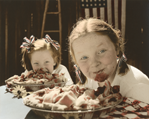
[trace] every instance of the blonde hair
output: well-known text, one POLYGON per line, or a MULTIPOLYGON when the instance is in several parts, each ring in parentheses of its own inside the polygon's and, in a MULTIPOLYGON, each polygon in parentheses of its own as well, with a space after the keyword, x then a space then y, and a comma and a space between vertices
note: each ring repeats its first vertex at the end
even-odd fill
POLYGON ((32 45, 30 49, 30 50, 29 54, 26 48, 22 48, 22 61, 21 59, 22 67, 23 67, 29 71, 29 70, 33 70, 31 64, 30 60, 31 56, 32 53, 36 51, 45 50, 49 50, 49 54, 50 52, 56 64, 54 67, 55 70, 59 65, 61 62, 61 54, 60 49, 56 50, 56 48, 52 45, 50 43, 46 43, 45 40, 46 39, 37 39, 32 45))
MULTIPOLYGON (((121 37, 120 30, 116 29, 118 30, 115 29, 109 24, 102 20, 95 18, 87 18, 89 19, 84 19, 79 21, 75 24, 71 33, 70 32, 69 41, 69 48, 70 54, 72 58, 73 62, 77 64, 76 60, 75 59, 74 50, 73 52, 72 45, 73 41, 82 36, 84 36, 89 33, 94 32, 99 33, 99 34, 108 36, 111 40, 115 47, 116 51, 119 51, 118 57, 121 57, 124 52, 124 43, 122 38, 121 37)), ((126 73, 126 69, 128 69, 128 66, 126 64, 122 64, 124 65, 120 68, 119 73, 120 74, 126 73)), ((85 84, 86 80, 86 79, 83 79, 85 84)), ((83 74, 81 75, 84 77, 86 77, 83 74)))

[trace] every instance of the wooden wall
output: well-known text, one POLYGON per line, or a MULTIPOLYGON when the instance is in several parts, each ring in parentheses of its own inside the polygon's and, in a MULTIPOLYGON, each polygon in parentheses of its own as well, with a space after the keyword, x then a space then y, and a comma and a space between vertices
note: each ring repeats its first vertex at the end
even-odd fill
POLYGON ((140 69, 141 70, 149 77, 149 34, 148 36, 149 30, 149 0, 127 0, 126 5, 126 36, 125 43, 126 41, 125 49, 126 55, 128 59, 128 63, 140 69))
POLYGON ((42 17, 44 6, 43 1, 27 1, 23 0, 21 1, 15 0, 17 1, 13 0, 6 1, 2 0, 3 1, 0 1, 0 45, 0 85, 6 84, 4 83, 4 79, 5 80, 11 76, 12 76, 15 74, 20 75, 24 70, 21 65, 21 52, 20 45, 22 44, 23 38, 25 36, 29 38, 32 34, 39 38, 40 38, 41 31, 41 27, 42 17))
MULTIPOLYGON (((22 43, 24 37, 28 37, 28 38, 32 35, 33 35, 38 38, 41 38, 41 28, 42 22, 45 3, 45 0, 20 0, 22 1, 15 0, 11 0, 5 1, 7 0, 1 0, 0 3, 0 85, 4 85, 5 83, 4 81, 8 78, 16 74, 20 75, 24 70, 21 65, 21 51, 20 46, 22 43)), ((72 25, 76 22, 76 5, 78 1, 79 0, 70 0, 72 1, 66 0, 61 0, 62 24, 62 64, 66 66, 69 70, 69 62, 68 49, 67 44, 68 46, 67 39, 68 33, 71 29, 72 25)), ((55 20, 50 21, 50 20, 47 22, 54 24, 48 27, 54 27, 55 23, 55 20)), ((55 4, 54 0, 50 0, 49 5, 55 5, 55 4)), ((75 82, 73 69, 72 67, 71 74, 75 82)), ((59 37, 56 36, 52 39, 59 40, 59 37)))

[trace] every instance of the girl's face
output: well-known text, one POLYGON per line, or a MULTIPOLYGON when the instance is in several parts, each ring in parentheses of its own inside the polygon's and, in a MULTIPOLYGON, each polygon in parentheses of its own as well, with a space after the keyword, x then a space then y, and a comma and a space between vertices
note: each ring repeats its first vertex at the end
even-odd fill
MULTIPOLYGON (((115 75, 117 63, 117 52, 116 52, 114 44, 113 44, 108 36, 93 32, 79 38, 73 41, 72 46, 74 53, 75 58, 78 65, 79 65, 80 69, 85 76, 87 77, 95 80, 96 75, 99 74, 100 74, 102 78, 102 74, 105 74, 107 79, 111 82, 113 79, 115 75)), ((103 80, 99 82, 101 82, 105 80, 104 78, 103 80)))
POLYGON ((31 54, 31 63, 33 70, 36 70, 41 68, 45 69, 51 73, 53 72, 53 68, 55 64, 54 60, 49 50, 38 50, 40 51, 36 51, 31 54))

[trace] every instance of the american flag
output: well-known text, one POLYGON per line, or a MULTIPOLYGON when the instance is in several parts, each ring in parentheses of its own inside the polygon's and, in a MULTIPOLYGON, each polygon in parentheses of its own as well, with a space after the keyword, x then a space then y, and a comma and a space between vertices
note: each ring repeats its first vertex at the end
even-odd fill
POLYGON ((110 24, 116 29, 117 29, 121 30, 122 34, 122 37, 125 38, 125 30, 126 14, 126 0, 80 0, 81 6, 81 14, 83 18, 87 18, 92 17, 99 18, 105 21, 110 24))

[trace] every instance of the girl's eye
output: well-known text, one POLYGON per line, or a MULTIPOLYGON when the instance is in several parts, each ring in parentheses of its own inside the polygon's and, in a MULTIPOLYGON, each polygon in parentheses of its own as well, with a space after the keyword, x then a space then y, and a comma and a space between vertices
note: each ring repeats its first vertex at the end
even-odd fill
POLYGON ((33 63, 36 65, 38 65, 38 63, 33 63))
POLYGON ((85 60, 89 57, 85 56, 84 56, 80 59, 83 60, 85 60))
POLYGON ((97 53, 99 54, 104 53, 106 50, 102 50, 97 53))
POLYGON ((46 63, 49 63, 49 61, 46 61, 46 63))

